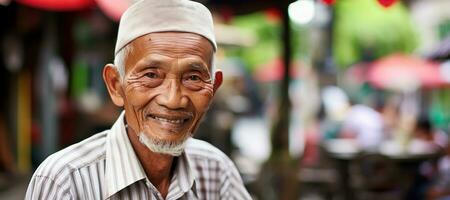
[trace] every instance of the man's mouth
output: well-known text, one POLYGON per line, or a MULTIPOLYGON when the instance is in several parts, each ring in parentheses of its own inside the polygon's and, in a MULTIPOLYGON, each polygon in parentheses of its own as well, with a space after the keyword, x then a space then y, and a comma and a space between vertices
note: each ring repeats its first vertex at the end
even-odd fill
POLYGON ((146 116, 148 117, 155 120, 159 121, 163 123, 168 123, 176 125, 181 125, 188 121, 191 118, 189 117, 169 117, 161 116, 151 115, 152 114, 146 116))

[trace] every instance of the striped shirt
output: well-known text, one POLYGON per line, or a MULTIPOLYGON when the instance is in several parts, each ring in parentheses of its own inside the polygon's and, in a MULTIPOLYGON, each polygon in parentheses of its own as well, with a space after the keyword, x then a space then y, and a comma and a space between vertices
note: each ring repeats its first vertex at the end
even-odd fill
MULTIPOLYGON (((110 130, 96 134, 89 138, 51 155, 36 170, 29 184, 25 199, 35 199, 52 200, 69 199, 73 200, 78 199, 92 200, 97 199, 143 199, 163 200, 162 196, 153 184, 147 178, 144 170, 135 153, 127 135, 124 124, 124 111, 110 130)), ((243 184, 240 176, 235 166, 229 158, 219 150, 208 143, 194 139, 189 139, 183 154, 176 158, 176 164, 166 199, 235 199, 240 200, 251 199, 243 184)))

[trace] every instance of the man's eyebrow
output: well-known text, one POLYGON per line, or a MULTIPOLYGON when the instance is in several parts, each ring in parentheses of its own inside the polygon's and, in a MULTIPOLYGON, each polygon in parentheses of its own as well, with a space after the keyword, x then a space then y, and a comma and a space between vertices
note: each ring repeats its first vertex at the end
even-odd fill
POLYGON ((209 71, 207 67, 202 63, 196 62, 193 62, 189 63, 189 65, 192 69, 207 73, 209 73, 209 71))
POLYGON ((151 67, 149 68, 154 67, 160 66, 161 62, 162 61, 156 60, 151 60, 145 63, 146 68, 147 67, 151 67))
POLYGON ((160 67, 162 62, 163 62, 162 60, 153 58, 147 58, 141 62, 140 65, 141 67, 145 68, 149 68, 160 67))

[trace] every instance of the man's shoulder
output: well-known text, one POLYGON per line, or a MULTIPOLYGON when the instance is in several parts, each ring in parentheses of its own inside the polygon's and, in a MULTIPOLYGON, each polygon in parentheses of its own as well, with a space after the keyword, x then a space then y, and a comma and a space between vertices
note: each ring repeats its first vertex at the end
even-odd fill
POLYGON ((209 143, 208 142, 192 138, 187 141, 187 142, 185 150, 186 153, 190 159, 207 161, 213 161, 228 165, 232 163, 230 159, 227 155, 217 148, 209 143))
POLYGON ((51 155, 44 160, 40 165, 35 172, 33 176, 45 177, 54 180, 58 177, 64 177, 68 175, 72 172, 79 169, 104 160, 106 150, 105 149, 106 136, 109 131, 103 131, 92 136, 82 141, 65 148, 51 155))
POLYGON ((220 199, 251 199, 250 195, 247 192, 237 169, 233 162, 221 151, 207 142, 195 139, 189 139, 186 145, 185 152, 191 162, 192 160, 192 168, 196 174, 196 178, 199 182, 198 186, 200 191, 220 191, 220 199))

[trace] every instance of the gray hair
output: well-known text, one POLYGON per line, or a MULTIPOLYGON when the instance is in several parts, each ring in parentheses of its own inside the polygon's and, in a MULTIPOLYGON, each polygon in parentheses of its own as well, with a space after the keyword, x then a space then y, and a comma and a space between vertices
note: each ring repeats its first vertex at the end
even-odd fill
MULTIPOLYGON (((114 65, 117 71, 118 71, 122 81, 125 77, 125 59, 133 50, 132 46, 128 44, 129 45, 124 46, 115 56, 114 61, 114 65)), ((214 52, 211 59, 211 69, 210 73, 211 77, 211 79, 213 82, 215 78, 214 75, 216 70, 215 61, 215 57, 214 52)))
POLYGON ((125 59, 133 50, 132 46, 130 45, 126 45, 116 54, 114 60, 114 64, 122 80, 124 80, 125 76, 125 59))

